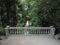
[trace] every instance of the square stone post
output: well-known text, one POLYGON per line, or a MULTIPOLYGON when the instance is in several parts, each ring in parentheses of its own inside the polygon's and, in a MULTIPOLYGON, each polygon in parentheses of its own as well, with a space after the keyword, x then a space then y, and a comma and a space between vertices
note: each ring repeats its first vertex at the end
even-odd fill
POLYGON ((6 26, 5 31, 5 35, 7 39, 9 35, 9 26, 6 26))
POLYGON ((50 34, 53 38, 55 33, 55 28, 52 26, 50 26, 51 29, 50 34))

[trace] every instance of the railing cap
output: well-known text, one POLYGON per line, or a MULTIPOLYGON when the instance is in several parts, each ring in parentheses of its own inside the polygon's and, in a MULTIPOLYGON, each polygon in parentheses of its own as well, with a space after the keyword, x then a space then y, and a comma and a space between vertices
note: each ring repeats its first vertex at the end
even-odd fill
POLYGON ((53 26, 49 26, 52 28, 53 28, 53 26))
POLYGON ((8 24, 6 27, 10 27, 8 24))

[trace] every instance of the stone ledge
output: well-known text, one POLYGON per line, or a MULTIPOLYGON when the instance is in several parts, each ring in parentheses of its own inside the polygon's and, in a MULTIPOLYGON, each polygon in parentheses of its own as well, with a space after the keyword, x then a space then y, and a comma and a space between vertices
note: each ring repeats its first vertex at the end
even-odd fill
POLYGON ((5 36, 0 36, 0 40, 1 40, 5 39, 5 36))
POLYGON ((55 34, 55 38, 60 40, 60 33, 56 35, 55 34))

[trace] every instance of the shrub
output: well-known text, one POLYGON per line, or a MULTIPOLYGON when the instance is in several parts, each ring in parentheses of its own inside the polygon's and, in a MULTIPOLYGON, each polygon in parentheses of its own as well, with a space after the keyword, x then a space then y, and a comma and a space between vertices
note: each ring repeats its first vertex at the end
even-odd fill
POLYGON ((0 36, 3 35, 5 35, 4 30, 1 26, 0 28, 0 36))

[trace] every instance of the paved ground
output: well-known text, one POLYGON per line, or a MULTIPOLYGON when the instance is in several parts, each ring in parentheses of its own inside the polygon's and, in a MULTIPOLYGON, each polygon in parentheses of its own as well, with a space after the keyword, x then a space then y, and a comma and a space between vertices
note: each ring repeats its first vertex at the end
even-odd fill
POLYGON ((26 36, 14 35, 16 36, 11 36, 7 39, 3 40, 0 41, 0 45, 60 45, 60 40, 55 39, 47 35, 36 35, 32 36, 34 35, 30 36, 26 36))

